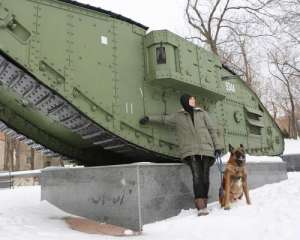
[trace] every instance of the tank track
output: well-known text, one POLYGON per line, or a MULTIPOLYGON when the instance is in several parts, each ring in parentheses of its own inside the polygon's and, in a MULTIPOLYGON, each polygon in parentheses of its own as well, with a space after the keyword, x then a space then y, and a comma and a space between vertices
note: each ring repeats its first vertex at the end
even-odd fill
MULTIPOLYGON (((134 162, 143 161, 168 162, 176 160, 168 156, 144 149, 125 140, 101 127, 83 114, 57 93, 42 84, 32 76, 24 69, 7 56, 0 53, 0 83, 10 89, 23 100, 22 101, 40 113, 57 122, 74 133, 78 134, 83 140, 89 142, 91 146, 104 149, 104 150, 112 152, 130 159, 134 162)), ((40 148, 50 155, 56 155, 55 149, 48 150, 48 149, 21 134, 11 129, 9 133, 17 138, 33 145, 33 148, 40 148)), ((3 129, 9 128, 3 123, 3 129)))

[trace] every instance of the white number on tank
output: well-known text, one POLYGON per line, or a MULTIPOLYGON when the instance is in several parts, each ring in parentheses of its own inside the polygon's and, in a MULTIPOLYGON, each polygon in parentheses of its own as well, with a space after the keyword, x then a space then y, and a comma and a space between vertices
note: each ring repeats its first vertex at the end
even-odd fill
POLYGON ((106 45, 108 44, 108 38, 105 36, 101 36, 101 44, 106 45))
POLYGON ((225 86, 227 92, 231 92, 235 93, 236 92, 235 85, 233 83, 227 82, 226 81, 225 86))

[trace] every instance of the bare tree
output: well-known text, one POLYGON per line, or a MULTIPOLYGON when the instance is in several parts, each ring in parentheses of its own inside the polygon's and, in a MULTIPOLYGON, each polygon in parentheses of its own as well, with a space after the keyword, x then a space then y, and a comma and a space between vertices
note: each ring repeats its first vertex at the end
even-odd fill
POLYGON ((300 95, 300 83, 299 79, 300 73, 299 57, 291 58, 292 54, 282 54, 282 49, 286 49, 293 44, 294 51, 299 53, 300 27, 300 0, 243 0, 239 1, 229 0, 186 0, 186 5, 185 12, 188 22, 192 29, 192 39, 199 41, 200 44, 207 46, 210 50, 221 58, 223 63, 227 64, 232 69, 256 92, 258 96, 263 98, 271 111, 274 119, 278 118, 283 110, 290 119, 290 133, 293 138, 296 134, 296 126, 295 107, 300 95), (272 79, 278 82, 273 86, 273 90, 280 85, 282 91, 269 91, 266 95, 264 85, 269 86, 273 81, 267 79, 272 79), (267 62, 270 62, 272 66, 269 72, 270 76, 265 72, 267 62), (281 46, 267 55, 273 45, 281 46))
POLYGON ((281 108, 279 103, 278 100, 280 97, 280 95, 277 88, 274 86, 273 82, 269 80, 270 81, 265 81, 262 85, 262 92, 264 93, 262 97, 262 101, 264 102, 266 107, 269 111, 274 121, 278 121, 277 120, 280 114, 280 110, 281 108))
POLYGON ((272 6, 278 0, 244 0, 240 1, 228 0, 187 0, 185 12, 187 17, 188 22, 194 31, 193 39, 197 39, 202 43, 206 44, 210 48, 212 52, 218 55, 221 59, 222 63, 227 65, 243 79, 256 93, 260 97, 264 94, 260 91, 261 85, 261 79, 259 71, 260 67, 257 58, 257 48, 255 42, 260 38, 273 37, 275 31, 267 21, 271 18, 269 12, 272 6))
POLYGON ((281 26, 280 30, 281 34, 283 33, 289 37, 290 39, 290 43, 294 44, 295 45, 299 45, 300 43, 300 0, 282 0, 278 2, 278 8, 272 15, 273 18, 275 22, 276 22, 281 26))
POLYGON ((251 39, 244 36, 236 30, 237 34, 229 37, 233 40, 223 45, 225 46, 220 47, 220 56, 221 60, 224 64, 229 65, 231 69, 239 75, 240 75, 242 79, 246 82, 249 87, 254 87, 255 78, 258 74, 252 66, 254 66, 253 60, 251 56, 253 52, 251 45, 251 39))
POLYGON ((296 57, 294 56, 286 50, 283 50, 279 48, 275 48, 274 50, 269 53, 269 55, 271 66, 269 67, 269 71, 274 80, 278 81, 283 87, 284 92, 281 93, 281 106, 289 117, 290 121, 290 136, 297 139, 296 113, 296 93, 294 89, 295 83, 300 80, 300 77, 298 69, 296 57))
MULTIPOLYGON (((247 25, 251 24, 254 28, 255 25, 263 23, 269 26, 262 16, 269 16, 267 9, 268 6, 272 4, 275 0, 245 0, 241 1, 225 0, 187 0, 185 12, 190 26, 197 32, 197 36, 192 37, 208 45, 213 53, 219 56, 218 46, 227 41, 221 38, 225 32, 227 36, 228 34, 241 35, 241 33, 236 31, 237 26, 247 25)), ((256 31, 252 33, 248 32, 243 34, 252 37, 264 36, 268 34, 262 31, 258 32, 256 28, 256 31)))

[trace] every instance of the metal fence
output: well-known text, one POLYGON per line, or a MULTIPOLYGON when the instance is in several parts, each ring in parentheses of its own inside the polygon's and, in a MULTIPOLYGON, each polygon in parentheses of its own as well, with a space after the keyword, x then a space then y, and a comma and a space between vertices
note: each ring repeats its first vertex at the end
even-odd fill
POLYGON ((30 171, 20 171, 16 172, 4 171, 0 171, 0 189, 3 188, 13 188, 14 184, 14 180, 17 178, 28 178, 33 177, 31 178, 38 177, 39 179, 41 172, 40 170, 32 170, 30 171))
POLYGON ((0 188, 12 188, 13 183, 11 174, 9 173, 11 172, 0 172, 0 188))

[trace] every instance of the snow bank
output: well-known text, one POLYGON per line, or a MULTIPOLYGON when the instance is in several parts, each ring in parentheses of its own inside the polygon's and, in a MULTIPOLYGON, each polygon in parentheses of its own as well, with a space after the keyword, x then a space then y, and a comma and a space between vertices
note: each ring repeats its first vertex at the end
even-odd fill
MULTIPOLYGON (((282 162, 282 161, 281 157, 275 156, 253 156, 246 154, 246 163, 251 162, 257 163, 261 162, 282 162)), ((229 159, 230 155, 229 151, 227 154, 222 157, 222 161, 223 163, 227 163, 229 159)))
POLYGON ((258 189, 250 191, 250 195, 253 205, 247 206, 244 199, 233 205, 231 211, 225 211, 219 208, 217 203, 210 204, 211 213, 209 216, 200 218, 195 216, 196 212, 194 210, 184 211, 178 216, 158 223, 145 225, 145 233, 149 233, 155 239, 198 239, 213 240, 217 239, 228 240, 236 239, 251 240, 257 239, 274 240, 294 240, 299 239, 300 233, 299 223, 300 217, 300 182, 300 173, 289 174, 289 180, 280 183, 268 185, 258 189))
MULTIPOLYGON (((183 240, 198 239, 213 240, 217 239, 228 240, 236 239, 251 240, 255 239, 276 240, 298 240, 300 235, 300 173, 289 173, 289 179, 280 183, 268 185, 258 189, 250 191, 250 195, 252 202, 251 206, 246 205, 244 199, 233 205, 231 211, 223 211, 216 202, 209 205, 211 215, 204 217, 196 217, 196 211, 193 209, 181 212, 178 216, 156 223, 145 225, 142 236, 134 237, 122 237, 122 239, 149 240, 157 239, 170 240, 183 240)), ((63 219, 70 215, 45 202, 40 202, 40 187, 24 187, 11 190, 0 190, 0 239, 3 240, 51 240, 55 239, 64 240, 106 240, 121 239, 114 237, 90 235, 74 231, 68 228, 63 219)))
POLYGON ((297 140, 293 139, 285 139, 285 149, 283 155, 294 154, 300 154, 300 139, 298 138, 297 140))
MULTIPOLYGON (((285 139, 285 149, 283 155, 294 154, 300 154, 300 139, 294 140, 296 139, 285 139)), ((252 156, 247 154, 246 157, 246 162, 281 162, 282 160, 282 158, 277 156, 252 156)), ((222 157, 222 161, 225 163, 227 162, 230 156, 230 153, 228 153, 222 157)))

